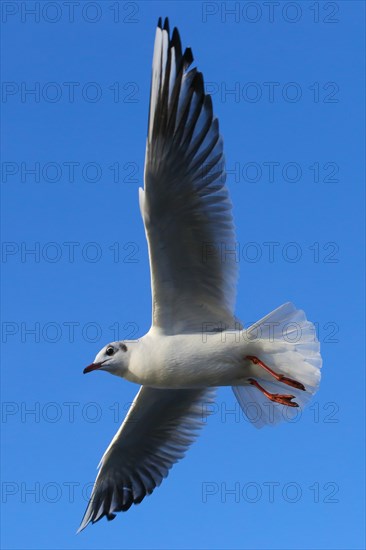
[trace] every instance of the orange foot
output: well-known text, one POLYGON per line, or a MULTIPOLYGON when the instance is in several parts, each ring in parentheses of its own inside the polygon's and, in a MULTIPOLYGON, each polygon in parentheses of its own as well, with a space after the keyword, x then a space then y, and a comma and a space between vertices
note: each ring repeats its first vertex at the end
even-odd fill
POLYGON ((298 407, 299 405, 295 402, 291 401, 293 400, 295 396, 294 395, 284 394, 273 394, 264 389, 255 379, 249 378, 251 379, 248 379, 250 383, 256 387, 270 400, 280 404, 292 407, 298 407))
POLYGON ((278 381, 301 390, 306 391, 306 389, 303 384, 293 379, 287 377, 281 374, 279 374, 274 371, 262 362, 261 360, 254 356, 247 356, 246 359, 248 359, 253 362, 253 363, 262 367, 278 381))

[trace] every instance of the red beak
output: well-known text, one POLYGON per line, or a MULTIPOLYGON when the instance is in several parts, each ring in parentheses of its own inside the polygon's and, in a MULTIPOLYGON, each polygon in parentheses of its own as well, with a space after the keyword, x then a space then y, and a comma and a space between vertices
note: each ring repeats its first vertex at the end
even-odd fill
POLYGON ((103 363, 92 363, 83 370, 84 375, 85 374, 98 369, 102 366, 103 363))

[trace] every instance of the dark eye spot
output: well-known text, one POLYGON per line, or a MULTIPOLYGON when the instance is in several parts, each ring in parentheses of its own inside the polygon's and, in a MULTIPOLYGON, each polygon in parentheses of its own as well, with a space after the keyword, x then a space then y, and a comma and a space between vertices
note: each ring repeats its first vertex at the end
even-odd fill
POLYGON ((125 344, 121 344, 121 347, 122 351, 127 352, 127 346, 125 344))
POLYGON ((111 356, 114 354, 114 348, 111 346, 109 346, 106 350, 106 355, 111 356))

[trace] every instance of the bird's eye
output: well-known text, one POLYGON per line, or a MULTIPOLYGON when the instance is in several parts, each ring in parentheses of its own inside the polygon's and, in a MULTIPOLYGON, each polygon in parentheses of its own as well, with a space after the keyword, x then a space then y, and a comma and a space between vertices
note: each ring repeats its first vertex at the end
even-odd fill
POLYGON ((109 346, 106 350, 106 355, 111 356, 114 354, 114 348, 110 346, 110 348, 109 346))

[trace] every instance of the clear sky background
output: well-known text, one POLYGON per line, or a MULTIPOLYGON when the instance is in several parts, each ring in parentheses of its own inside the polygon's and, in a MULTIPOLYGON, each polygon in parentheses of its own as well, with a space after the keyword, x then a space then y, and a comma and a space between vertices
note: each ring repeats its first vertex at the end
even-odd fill
POLYGON ((364 549, 363 527, 364 401, 363 248, 364 2, 190 2, 122 2, 112 1, 75 3, 57 2, 2 2, 3 128, 2 184, 3 200, 3 266, 6 277, 3 294, 2 441, 2 546, 7 549, 143 549, 147 548, 314 549, 364 549), (103 345, 116 338, 137 338, 149 329, 151 316, 149 268, 143 227, 138 208, 138 187, 142 185, 152 55, 156 21, 161 14, 179 28, 184 46, 191 46, 199 69, 203 71, 224 136, 229 188, 234 205, 240 266, 237 313, 246 325, 290 299, 317 324, 324 359, 323 380, 319 393, 297 421, 257 431, 242 417, 230 388, 219 389, 216 410, 194 446, 153 495, 109 523, 105 519, 76 536, 100 458, 122 420, 138 387, 104 373, 81 374, 103 345))

